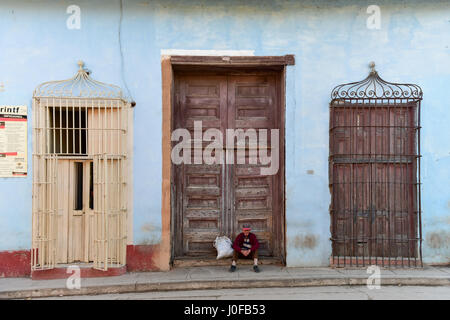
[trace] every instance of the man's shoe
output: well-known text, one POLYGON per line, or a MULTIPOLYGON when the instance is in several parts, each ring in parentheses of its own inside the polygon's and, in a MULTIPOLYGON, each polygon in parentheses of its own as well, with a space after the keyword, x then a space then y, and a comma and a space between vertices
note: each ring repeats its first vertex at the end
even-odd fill
POLYGON ((260 271, 260 270, 257 265, 254 265, 253 268, 254 272, 259 273, 260 271))
POLYGON ((232 265, 229 270, 230 272, 234 272, 236 270, 236 266, 232 265))

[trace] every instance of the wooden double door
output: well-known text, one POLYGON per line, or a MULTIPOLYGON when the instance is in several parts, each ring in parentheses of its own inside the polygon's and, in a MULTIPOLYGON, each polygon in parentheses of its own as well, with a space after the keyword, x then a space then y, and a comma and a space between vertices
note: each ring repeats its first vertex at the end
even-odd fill
POLYGON ((212 244, 217 236, 228 236, 232 241, 240 232, 244 223, 250 224, 260 243, 260 255, 283 259, 284 241, 283 217, 284 213, 284 148, 282 144, 284 132, 282 125, 283 113, 280 96, 281 72, 260 72, 251 74, 189 74, 183 73, 175 75, 175 93, 173 127, 188 129, 192 138, 191 150, 192 162, 188 164, 173 165, 173 210, 175 217, 174 230, 174 258, 190 256, 214 257, 217 253, 212 244), (195 164, 195 152, 204 152, 212 140, 198 142, 199 135, 195 136, 194 127, 197 121, 201 121, 202 133, 211 128, 218 129, 222 133, 224 162, 208 164, 204 161, 195 164), (257 134, 258 144, 245 142, 245 157, 241 156, 239 162, 237 144, 232 148, 226 148, 227 136, 227 129, 236 130, 240 129, 248 133, 254 129, 257 134), (264 165, 259 156, 261 151, 267 152, 271 159, 273 174, 262 174, 261 168, 270 166, 266 161, 264 165), (255 164, 249 158, 252 152, 257 152, 258 157, 255 164), (278 135, 273 142, 272 130, 277 130, 278 135), (279 159, 276 169, 275 157, 279 159))
POLYGON ((124 209, 123 162, 116 156, 99 155, 90 160, 58 160, 55 168, 57 175, 55 200, 56 222, 56 234, 50 235, 56 239, 56 263, 94 262, 94 267, 102 269, 108 264, 115 264, 124 265, 126 250, 125 243, 126 239, 127 217, 124 209))
POLYGON ((94 204, 93 161, 85 160, 59 160, 57 166, 57 173, 58 177, 56 190, 57 226, 57 233, 56 237, 57 243, 57 263, 90 262, 94 260, 94 252, 93 248, 94 242, 94 204))

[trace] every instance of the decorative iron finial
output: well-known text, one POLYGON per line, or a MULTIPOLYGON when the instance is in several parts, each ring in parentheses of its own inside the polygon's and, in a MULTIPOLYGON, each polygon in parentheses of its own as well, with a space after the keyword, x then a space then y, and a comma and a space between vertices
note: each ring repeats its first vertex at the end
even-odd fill
POLYGON ((77 63, 78 65, 80 70, 81 70, 85 69, 83 68, 84 66, 84 62, 81 60, 80 59, 77 63))
POLYGON ((369 66, 371 70, 372 75, 374 73, 376 73, 375 66, 375 61, 374 63, 373 61, 369 63, 369 66))

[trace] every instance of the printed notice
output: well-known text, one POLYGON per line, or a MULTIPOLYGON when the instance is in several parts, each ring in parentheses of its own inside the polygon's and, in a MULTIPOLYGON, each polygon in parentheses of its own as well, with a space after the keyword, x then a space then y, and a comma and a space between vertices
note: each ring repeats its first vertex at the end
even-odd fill
POLYGON ((0 177, 27 177, 27 106, 0 106, 0 177))

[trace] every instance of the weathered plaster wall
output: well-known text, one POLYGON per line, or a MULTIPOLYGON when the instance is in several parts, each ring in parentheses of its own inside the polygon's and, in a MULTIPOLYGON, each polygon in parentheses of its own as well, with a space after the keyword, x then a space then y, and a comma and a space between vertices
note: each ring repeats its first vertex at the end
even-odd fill
MULTIPOLYGON (((165 1, 125 0, 121 33, 123 61, 119 48, 120 1, 23 1, 3 0, 0 5, 0 84, 4 82, 4 91, 0 93, 0 104, 30 104, 33 88, 43 81, 68 78, 76 71, 76 60, 83 59, 95 78, 125 87, 124 79, 133 98, 137 102, 134 121, 134 244, 158 244, 161 239, 161 49, 253 50, 255 55, 273 55, 296 54, 296 65, 288 68, 287 76, 286 133, 286 176, 287 262, 289 266, 327 265, 331 250, 329 226, 328 145, 329 94, 334 86, 343 82, 355 81, 366 78, 368 61, 375 61, 380 75, 389 81, 418 83, 424 90, 422 121, 422 201, 425 262, 445 263, 450 261, 449 237, 450 233, 450 145, 448 125, 450 118, 447 104, 450 85, 450 6, 448 1, 376 1, 381 10, 381 30, 370 30, 366 27, 367 9, 374 1, 257 1, 254 5, 248 1, 165 1), (68 30, 66 9, 71 3, 81 7, 81 30, 68 30)), ((31 125, 29 125, 29 177, 24 179, 0 179, 0 250, 29 249, 31 242, 31 125)))

